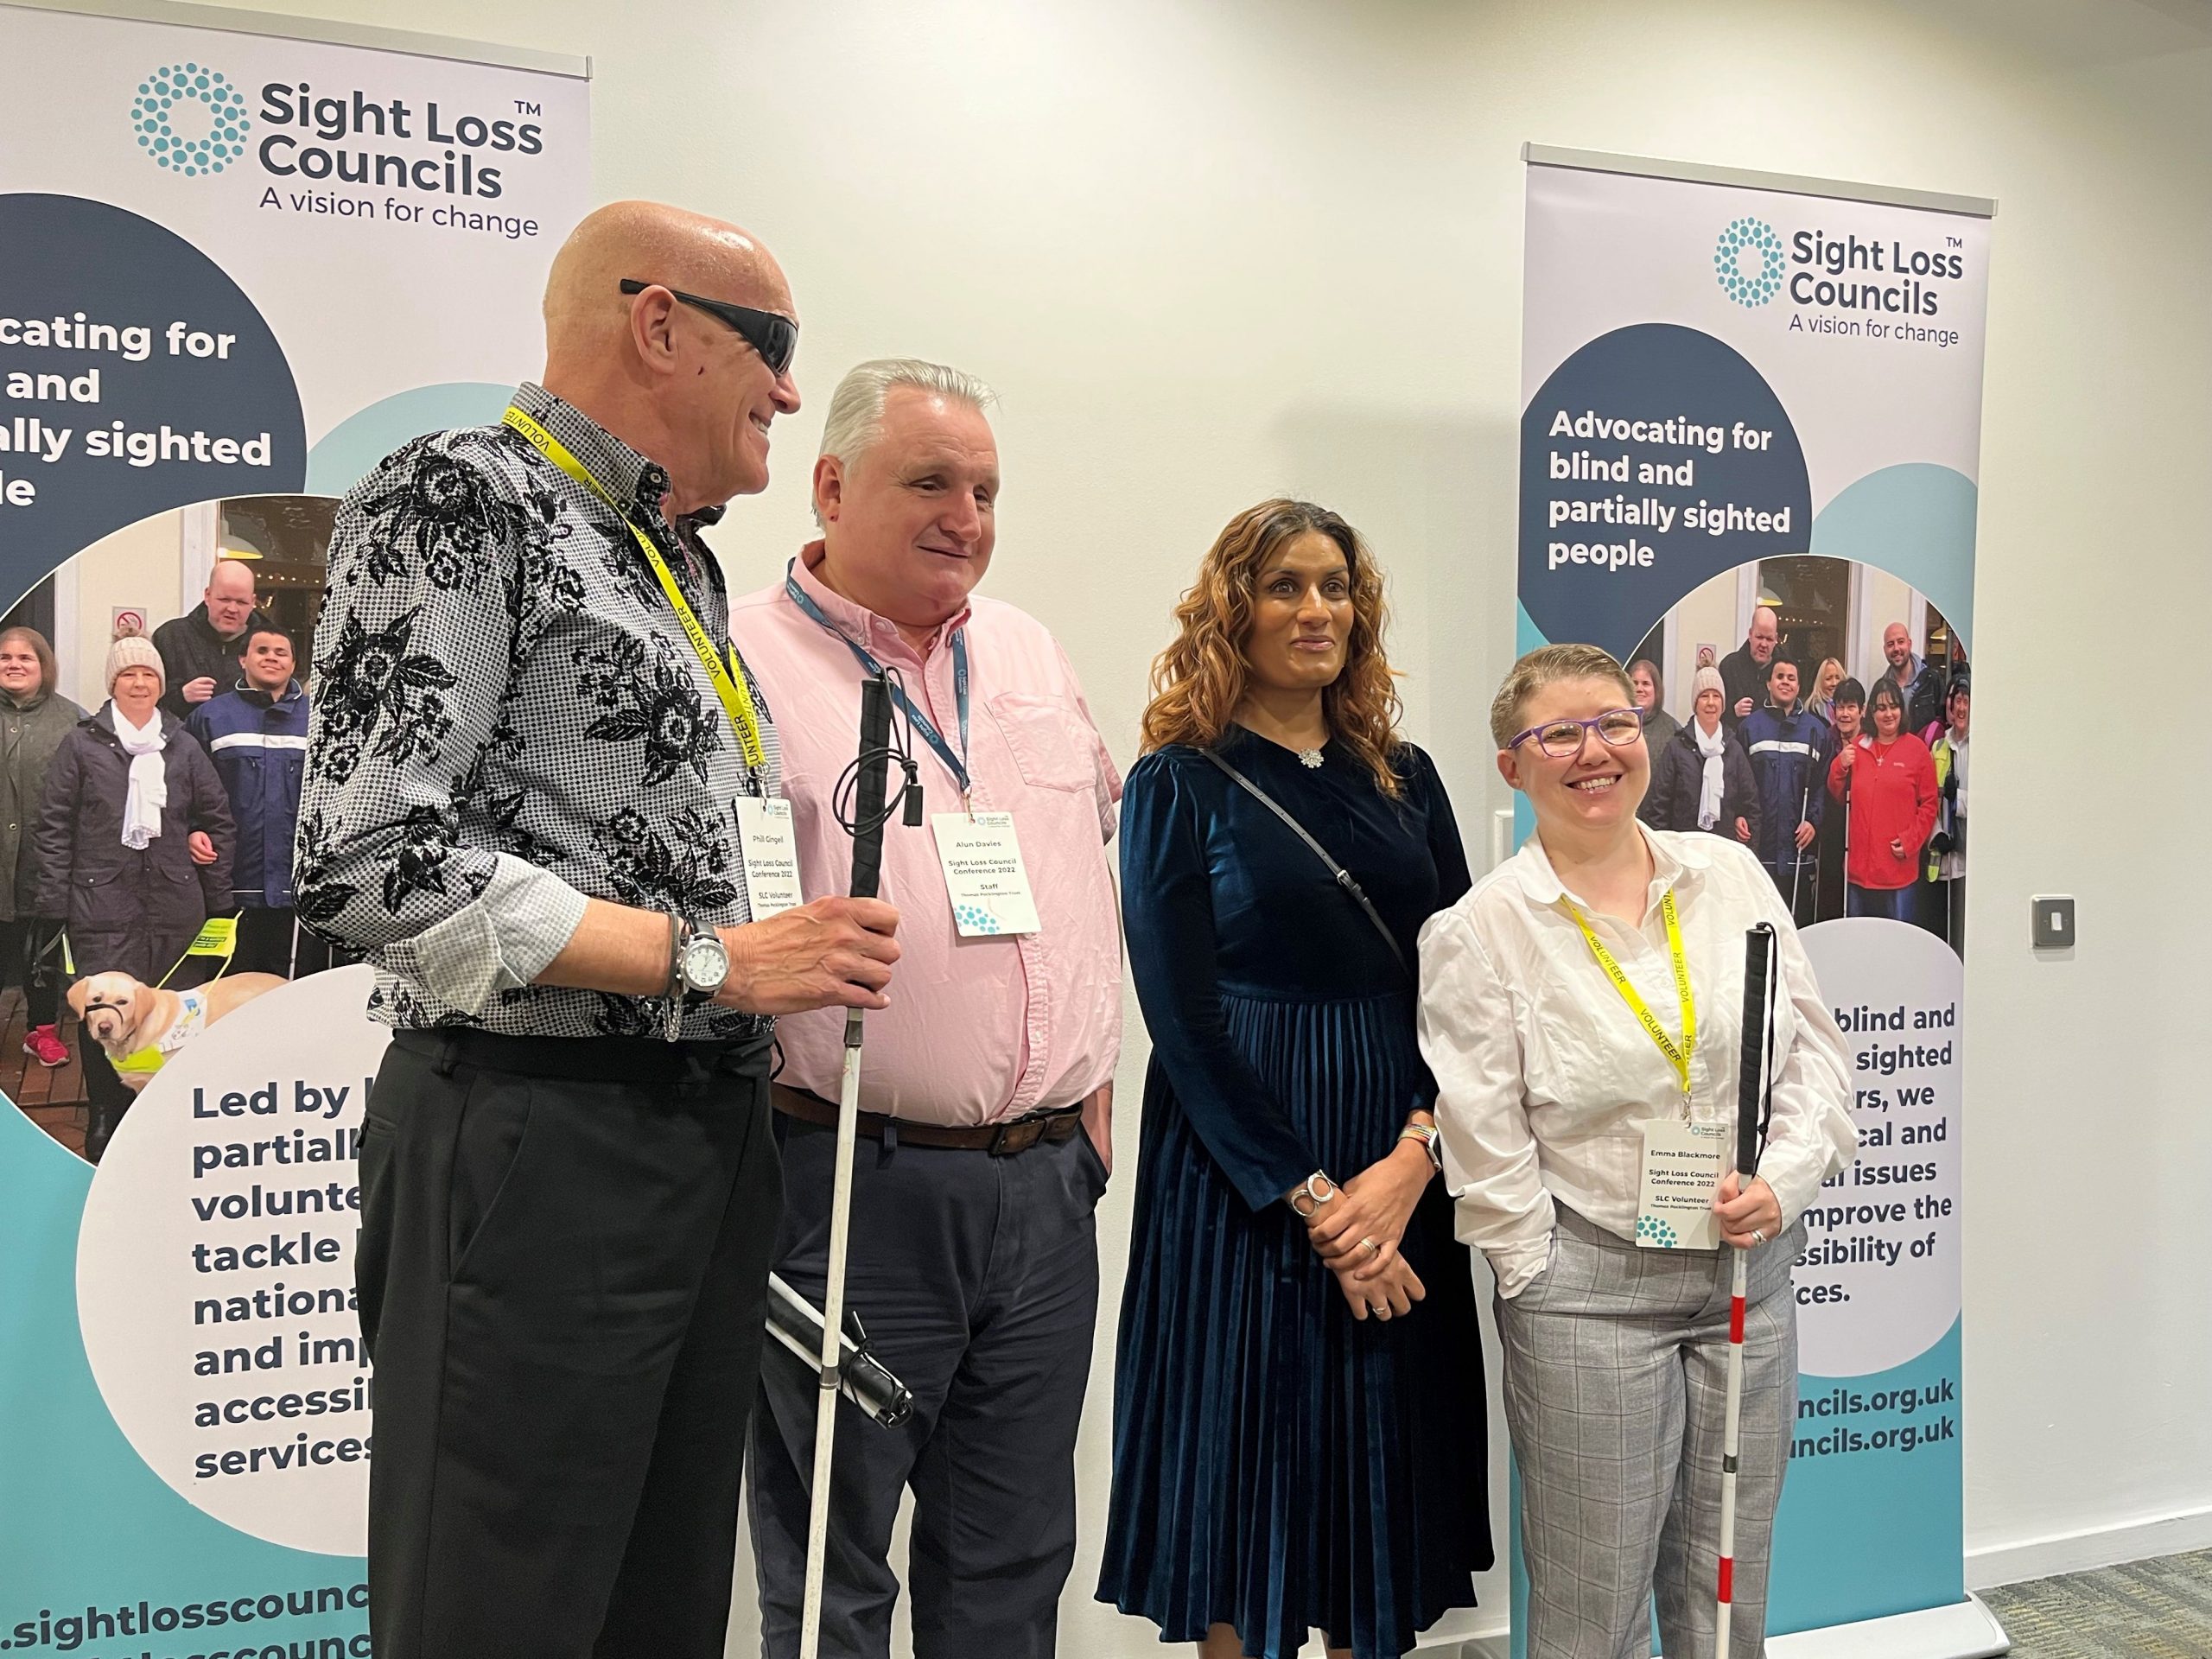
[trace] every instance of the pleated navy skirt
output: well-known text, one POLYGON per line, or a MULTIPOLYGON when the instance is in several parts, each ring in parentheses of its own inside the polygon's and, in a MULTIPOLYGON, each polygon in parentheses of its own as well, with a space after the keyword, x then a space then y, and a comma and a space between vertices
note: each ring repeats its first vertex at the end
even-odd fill
MULTIPOLYGON (((1487 1512, 1485 1387, 1468 1254, 1453 1238, 1449 1197, 1433 1181, 1401 1245, 1427 1294, 1408 1318, 1358 1322, 1287 1206, 1254 1210, 1233 1189, 1192 1129, 1157 1058, 1147 1077, 1134 1235, 1118 1335, 1113 1488, 1099 1598, 1159 1624, 1163 1641, 1198 1641, 1216 1622, 1237 1629, 1249 1655, 1288 1659, 1315 1630, 1363 1659, 1394 1659, 1446 1611, 1474 1603, 1470 1575, 1493 1563, 1487 1512)), ((1399 991, 1370 997, 1322 1001, 1222 994, 1221 1007, 1230 1040, 1329 1171, 1347 1177, 1389 1153, 1427 1077, 1417 1051, 1411 995, 1399 991)))

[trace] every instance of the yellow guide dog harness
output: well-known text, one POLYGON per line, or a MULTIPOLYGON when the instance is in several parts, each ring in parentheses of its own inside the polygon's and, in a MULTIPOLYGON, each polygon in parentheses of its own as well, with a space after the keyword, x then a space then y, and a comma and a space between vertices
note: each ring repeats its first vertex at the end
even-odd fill
MULTIPOLYGON (((119 1077, 150 1077, 161 1069, 168 1058, 206 1026, 207 1008, 205 986, 180 991, 181 1007, 177 1019, 151 1043, 111 1062, 119 1077)), ((206 922, 184 954, 154 988, 162 988, 192 957, 216 957, 222 963, 214 977, 219 978, 229 969, 236 949, 236 918, 213 918, 206 922)), ((65 943, 65 968, 69 966, 65 943)))

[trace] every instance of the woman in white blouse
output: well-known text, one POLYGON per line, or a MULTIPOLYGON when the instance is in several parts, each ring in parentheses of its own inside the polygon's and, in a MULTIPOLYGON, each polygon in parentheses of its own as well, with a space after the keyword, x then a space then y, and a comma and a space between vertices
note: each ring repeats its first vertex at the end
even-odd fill
POLYGON ((1506 1410, 1522 1479, 1530 1659, 1642 1659, 1655 1595, 1665 1654, 1710 1654, 1714 1637, 1722 1426, 1732 1249, 1751 1255, 1736 1523, 1732 1659, 1762 1655, 1770 1540, 1795 1414, 1796 1342, 1789 1268, 1804 1245, 1801 1213, 1856 1150, 1844 1046, 1776 887, 1747 849, 1717 836, 1649 830, 1635 816, 1650 775, 1632 690, 1618 661, 1593 646, 1559 645, 1532 652, 1514 666, 1491 710, 1501 773, 1533 806, 1537 832, 1510 860, 1427 924, 1421 937, 1421 1046, 1440 1085, 1436 1112, 1461 1241, 1484 1251, 1497 1276, 1506 1410), (1745 931, 1764 921, 1780 937, 1771 1125, 1758 1176, 1740 1187, 1732 1170, 1717 1179, 1710 1249, 1690 1229, 1638 1228, 1647 1124, 1734 1122, 1745 931))

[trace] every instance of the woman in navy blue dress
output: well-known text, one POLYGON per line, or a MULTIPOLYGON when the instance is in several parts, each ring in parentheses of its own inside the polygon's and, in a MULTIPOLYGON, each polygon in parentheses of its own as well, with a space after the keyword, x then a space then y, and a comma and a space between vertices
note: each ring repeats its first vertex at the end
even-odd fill
POLYGON ((1469 1264, 1432 1159, 1433 1084, 1415 1042, 1415 938, 1423 921, 1465 892, 1470 877, 1449 804, 1428 757, 1396 737, 1379 571, 1350 526, 1325 508, 1276 499, 1240 514, 1219 537, 1178 612, 1181 635, 1156 664, 1143 755, 1125 785, 1122 850, 1127 940, 1153 1050, 1145 1091, 1135 1218, 1116 1354, 1114 1483, 1099 1595, 1215 1659, 1239 1654, 1288 1659, 1318 1628, 1332 1653, 1394 1659, 1446 1610, 1473 1604, 1471 1575, 1493 1562, 1486 1505, 1486 1393, 1469 1264), (1329 863, 1214 757, 1272 798, 1357 882, 1375 916, 1333 878, 1329 863))

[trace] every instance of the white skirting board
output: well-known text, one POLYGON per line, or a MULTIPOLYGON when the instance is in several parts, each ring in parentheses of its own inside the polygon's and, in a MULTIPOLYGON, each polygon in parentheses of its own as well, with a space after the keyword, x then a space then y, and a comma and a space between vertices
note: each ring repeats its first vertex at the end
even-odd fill
MULTIPOLYGON (((2010 1651, 2011 1643, 1994 1614, 1977 1599, 1971 1597, 1959 1604, 1767 1639, 1768 1659, 1993 1659, 2010 1651)), ((1509 1659, 1509 1638, 1502 1630, 1470 1639, 1424 1642, 1416 1651, 1433 1659, 1509 1659)))
POLYGON ((2212 1548, 2212 1508, 2161 1515, 2011 1543, 1969 1548, 1965 1560, 1967 1586, 1978 1589, 2114 1566, 2120 1564, 2212 1548))

